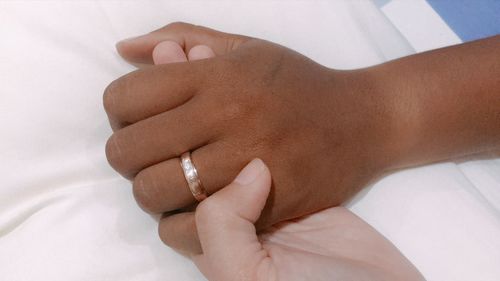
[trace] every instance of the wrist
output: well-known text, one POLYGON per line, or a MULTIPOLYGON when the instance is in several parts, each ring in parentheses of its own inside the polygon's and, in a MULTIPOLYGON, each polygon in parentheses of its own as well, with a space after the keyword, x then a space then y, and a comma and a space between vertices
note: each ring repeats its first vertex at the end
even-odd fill
POLYGON ((497 149, 500 145, 500 116, 499 112, 500 98, 498 94, 500 83, 498 74, 500 70, 498 46, 500 37, 492 38, 417 54, 389 62, 370 68, 367 72, 371 74, 373 84, 385 101, 390 122, 386 148, 390 156, 393 169, 476 155, 497 149))
POLYGON ((407 84, 404 77, 398 76, 399 71, 396 65, 386 63, 361 70, 369 88, 374 93, 370 96, 375 96, 377 100, 374 106, 377 109, 372 118, 378 121, 374 126, 377 130, 374 134, 377 146, 377 152, 383 172, 410 166, 417 164, 418 160, 414 154, 418 152, 418 147, 422 142, 421 138, 422 128, 422 116, 425 110, 420 103, 418 99, 419 95, 415 93, 418 89, 407 84))
MULTIPOLYGON (((411 139, 404 131, 411 132, 414 121, 410 116, 406 116, 398 103, 398 98, 394 94, 395 90, 391 80, 384 73, 385 69, 377 66, 355 70, 341 71, 334 70, 333 74, 336 78, 331 80, 335 82, 333 95, 341 93, 348 98, 345 107, 343 119, 348 119, 349 127, 354 130, 349 141, 357 153, 359 160, 358 172, 362 171, 371 180, 403 164, 405 159, 400 156, 409 148, 411 139), (407 120, 402 120, 403 114, 407 120)), ((331 108, 338 107, 338 100, 331 108)), ((339 117, 334 116, 333 120, 339 117)))

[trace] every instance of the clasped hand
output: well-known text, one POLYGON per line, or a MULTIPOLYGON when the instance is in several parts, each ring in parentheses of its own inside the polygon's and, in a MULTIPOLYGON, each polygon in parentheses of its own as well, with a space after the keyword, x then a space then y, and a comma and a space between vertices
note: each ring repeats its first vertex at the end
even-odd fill
POLYGON ((132 180, 134 194, 139 204, 148 212, 165 214, 160 221, 159 234, 165 243, 194 259, 201 271, 211 280, 345 280, 421 280, 418 271, 384 238, 364 222, 342 207, 323 209, 343 203, 388 166, 381 154, 391 138, 391 127, 387 126, 390 116, 378 102, 383 96, 374 91, 369 74, 362 71, 337 71, 326 68, 289 49, 266 41, 224 33, 182 23, 175 23, 146 35, 122 42, 116 47, 126 60, 143 65, 140 69, 113 81, 104 92, 104 105, 114 132, 106 146, 106 154, 111 165, 124 176, 132 180), (186 184, 179 162, 179 155, 190 150, 201 181, 211 196, 193 209, 196 203, 186 184))

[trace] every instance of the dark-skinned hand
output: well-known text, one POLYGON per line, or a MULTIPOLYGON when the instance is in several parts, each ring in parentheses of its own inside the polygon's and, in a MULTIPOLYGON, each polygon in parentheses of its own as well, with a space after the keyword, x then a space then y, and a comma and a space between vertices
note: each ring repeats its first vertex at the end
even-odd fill
POLYGON ((160 224, 160 237, 171 246, 192 247, 192 252, 200 251, 192 208, 196 202, 188 188, 179 163, 179 156, 189 150, 202 182, 210 195, 231 182, 241 168, 253 158, 261 158, 268 165, 273 177, 271 193, 257 223, 257 229, 262 229, 279 222, 309 214, 344 202, 369 182, 391 169, 436 161, 497 148, 499 131, 495 119, 500 116, 492 104, 498 103, 498 95, 484 95, 482 100, 474 99, 477 91, 498 87, 495 76, 499 66, 491 59, 499 39, 446 49, 446 57, 437 51, 410 57, 375 67, 349 71, 340 71, 327 68, 287 48, 267 41, 225 33, 183 23, 174 23, 151 33, 119 43, 118 50, 125 59, 145 66, 112 82, 104 93, 104 105, 114 131, 106 146, 107 159, 117 171, 133 181, 134 196, 144 209, 153 213, 166 213, 160 224), (475 63, 481 59, 489 71, 483 73, 481 87, 475 87, 466 68, 459 65, 475 63), (462 94, 462 98, 440 102, 453 94, 462 94), (454 56, 461 56, 459 61, 447 59, 454 56), (461 77, 464 84, 452 82, 461 77), (463 114, 466 108, 471 109, 470 114, 463 114), (448 72, 453 67, 458 71, 448 72))

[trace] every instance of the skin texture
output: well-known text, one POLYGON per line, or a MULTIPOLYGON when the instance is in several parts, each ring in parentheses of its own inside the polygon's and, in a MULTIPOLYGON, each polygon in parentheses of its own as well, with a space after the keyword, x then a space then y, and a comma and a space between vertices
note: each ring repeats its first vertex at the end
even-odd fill
POLYGON ((121 174, 133 180, 134 194, 140 205, 149 212, 166 214, 160 223, 160 237, 170 246, 192 253, 200 252, 194 215, 190 211, 195 203, 180 169, 178 155, 190 150, 202 182, 211 194, 229 183, 249 160, 258 157, 265 161, 273 175, 271 191, 256 227, 261 230, 278 222, 306 215, 342 203, 368 183, 383 174, 400 168, 471 155, 486 155, 500 148, 500 36, 412 56, 369 68, 350 71, 338 71, 326 68, 286 48, 266 41, 214 31, 203 27, 175 23, 146 35, 118 44, 118 52, 130 62, 144 64, 173 62, 162 58, 160 46, 166 41, 175 42, 188 58, 196 59, 197 49, 212 49, 215 57, 189 61, 146 67, 116 80, 105 90, 104 103, 114 132, 105 147, 109 162, 121 174))
POLYGON ((383 88, 389 96, 387 100, 396 133, 396 138, 390 142, 391 147, 388 161, 390 170, 450 159, 471 159, 500 157, 500 34, 498 36, 410 56, 374 67, 370 70, 378 84, 377 88, 383 88), (387 81, 382 77, 388 77, 392 82, 387 81))
MULTIPOLYGON (((365 83, 357 76, 328 69, 284 47, 265 41, 207 31, 204 27, 200 32, 214 33, 219 37, 229 36, 232 43, 211 44, 216 57, 183 63, 172 63, 144 68, 116 80, 107 88, 104 98, 105 107, 115 130, 106 147, 107 157, 112 166, 123 175, 133 180, 134 195, 141 206, 149 212, 162 213, 190 207, 195 201, 187 186, 177 157, 185 151, 192 151, 192 158, 202 182, 210 194, 227 185, 251 158, 260 157, 268 164, 273 174, 273 190, 258 223, 259 230, 278 222, 297 217, 339 204, 356 192, 380 171, 381 167, 374 153, 378 145, 376 141, 376 120, 385 118, 373 101, 354 94, 365 83)), ((164 241, 171 245, 177 243, 196 245, 194 218, 185 213, 165 217, 171 223, 161 226, 161 233, 177 232, 188 233, 182 241, 173 241, 165 236, 164 241)), ((186 28, 196 33, 197 28, 186 25, 171 25, 166 30, 184 34, 186 28)), ((186 39, 180 44, 188 55, 197 44, 196 39, 186 39)), ((128 51, 129 45, 120 45, 119 50, 124 56, 128 51)), ((158 41, 168 41, 168 36, 158 41)), ((153 40, 148 37, 137 40, 153 40)))
POLYGON ((295 220, 275 225, 257 237, 254 225, 260 214, 270 190, 271 180, 270 172, 260 159, 255 159, 248 164, 233 182, 198 205, 195 216, 202 247, 203 254, 193 256, 194 263, 209 280, 227 281, 238 280, 334 280, 409 281, 424 280, 418 271, 401 254, 394 246, 367 224, 343 207, 335 207, 295 220))

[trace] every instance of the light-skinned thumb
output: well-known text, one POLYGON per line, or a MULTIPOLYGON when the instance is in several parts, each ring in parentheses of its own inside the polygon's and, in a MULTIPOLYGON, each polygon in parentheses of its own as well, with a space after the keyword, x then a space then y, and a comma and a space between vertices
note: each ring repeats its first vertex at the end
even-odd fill
POLYGON ((210 265, 214 272, 219 272, 226 276, 236 276, 245 271, 250 271, 255 268, 265 255, 264 250, 257 237, 254 225, 265 205, 271 186, 271 175, 267 167, 261 159, 254 159, 245 167, 231 184, 217 192, 199 204, 195 214, 197 229, 205 258, 209 261, 217 261, 210 265))

